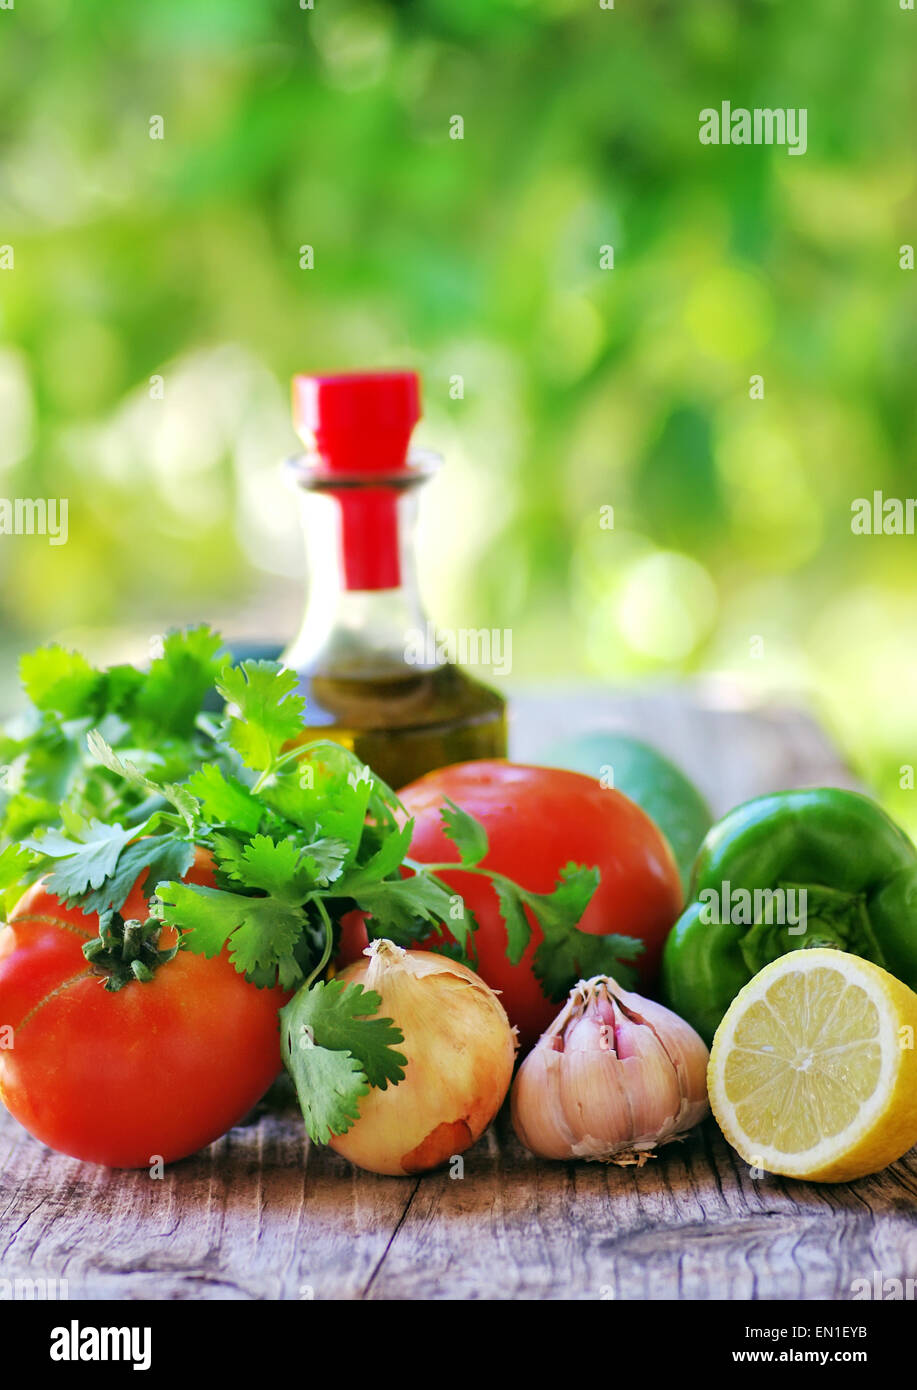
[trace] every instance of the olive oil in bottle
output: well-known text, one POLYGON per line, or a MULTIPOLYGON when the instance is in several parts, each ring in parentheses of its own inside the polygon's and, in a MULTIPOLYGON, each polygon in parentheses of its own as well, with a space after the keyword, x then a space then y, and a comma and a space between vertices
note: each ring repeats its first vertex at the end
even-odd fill
POLYGON ((437 455, 408 447, 419 413, 419 382, 414 372, 388 372, 294 378, 294 422, 310 451, 290 461, 289 468, 302 491, 309 573, 307 605, 301 631, 281 660, 299 674, 309 728, 304 740, 325 737, 347 746, 395 789, 440 765, 479 758, 503 757, 506 752, 505 699, 445 658, 420 603, 414 567, 413 535, 418 489, 440 463, 437 455))

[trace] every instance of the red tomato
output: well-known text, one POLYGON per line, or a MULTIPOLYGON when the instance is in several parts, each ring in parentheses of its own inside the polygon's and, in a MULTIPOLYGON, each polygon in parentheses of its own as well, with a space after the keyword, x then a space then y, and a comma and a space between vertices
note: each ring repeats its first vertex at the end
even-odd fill
POLYGON ((370 914, 358 909, 354 909, 342 915, 340 922, 340 935, 338 947, 334 960, 335 969, 340 970, 360 959, 369 942, 369 939, 365 924, 370 914))
MULTIPOLYGON (((256 1103, 281 1069, 277 1011, 287 996, 278 989, 258 989, 237 972, 225 954, 211 959, 184 950, 157 969, 151 982, 131 981, 118 992, 110 992, 85 959, 81 947, 98 931, 98 918, 67 909, 38 883, 25 894, 0 932, 0 1027, 12 1027, 13 1046, 0 1051, 0 1099, 33 1137, 70 1156, 116 1167, 144 1167, 161 1157, 166 1162, 185 1157, 222 1135, 256 1103)), ((120 912, 124 919, 149 917, 148 905, 140 889, 141 876, 120 912)), ((195 883, 214 884, 208 855, 201 853, 185 878, 195 883)), ((175 943, 175 931, 165 926, 159 944, 166 949, 175 943)))
MULTIPOLYGON (((410 855, 425 863, 457 860, 455 847, 442 830, 439 812, 446 797, 477 818, 487 829, 490 849, 484 865, 504 874, 529 891, 548 892, 554 887, 561 868, 571 861, 600 870, 600 883, 579 925, 583 931, 598 934, 619 933, 639 938, 646 946, 636 965, 642 987, 651 988, 657 977, 664 938, 683 907, 678 868, 667 842, 652 820, 629 798, 580 773, 483 760, 450 766, 430 773, 398 793, 415 825, 410 855)), ((533 955, 543 936, 531 916, 532 937, 520 962, 514 966, 506 956, 506 933, 494 889, 486 878, 451 870, 442 877, 459 893, 479 924, 475 938, 479 973, 500 995, 511 1022, 519 1028, 521 1048, 529 1048, 557 1014, 560 1004, 546 999, 532 970, 533 955)))

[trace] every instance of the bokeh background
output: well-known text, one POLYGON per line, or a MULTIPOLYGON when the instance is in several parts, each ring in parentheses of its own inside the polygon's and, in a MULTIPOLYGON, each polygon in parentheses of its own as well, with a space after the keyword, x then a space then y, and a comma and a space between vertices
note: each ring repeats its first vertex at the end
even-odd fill
POLYGON ((298 622, 303 564, 297 516, 277 463, 297 446, 289 424, 288 379, 294 371, 408 364, 424 372, 426 413, 417 441, 441 449, 449 463, 427 495, 421 566, 428 603, 441 625, 513 628, 513 682, 610 683, 707 680, 732 699, 809 702, 893 811, 917 830, 899 767, 917 761, 917 590, 913 537, 851 535, 853 498, 915 494, 915 273, 899 268, 899 246, 917 240, 914 151, 916 15, 890 0, 619 1, 612 12, 593 0, 313 0, 159 0, 152 6, 105 0, 20 0, 0 14, 0 243, 14 247, 14 268, 0 271, 0 494, 69 497, 69 544, 54 548, 35 536, 0 539, 1 698, 13 703, 17 654, 53 637, 100 657, 142 653, 150 633, 204 616, 235 637, 288 638, 298 622), (697 113, 728 98, 734 105, 808 108, 808 152, 701 146, 697 113), (764 377, 764 400, 749 398, 751 375, 764 377), (601 246, 614 246, 614 270, 600 268, 601 246), (453 115, 464 118, 464 140, 448 138, 453 115), (300 269, 301 246, 314 247, 314 269, 300 269))

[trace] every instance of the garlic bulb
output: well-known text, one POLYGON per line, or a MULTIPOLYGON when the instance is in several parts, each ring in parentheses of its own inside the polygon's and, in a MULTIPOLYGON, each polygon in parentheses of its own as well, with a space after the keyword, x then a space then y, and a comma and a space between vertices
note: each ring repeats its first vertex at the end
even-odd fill
POLYGON ((342 971, 338 979, 359 983, 382 996, 379 1016, 392 1018, 405 1037, 397 1049, 408 1058, 404 1079, 396 1086, 371 1090, 360 1102, 360 1116, 348 1132, 330 1139, 331 1147, 361 1167, 377 1173, 410 1174, 433 1168, 469 1148, 488 1127, 506 1096, 512 1076, 516 1044, 515 1034, 495 993, 473 971, 447 957, 429 952, 403 949, 386 940, 374 940, 363 954, 367 957, 342 971))
POLYGON ((560 1159, 578 1158, 642 1164, 655 1148, 692 1129, 707 1113, 706 1070, 709 1050, 689 1024, 661 1005, 623 990, 610 977, 598 976, 575 986, 558 1017, 525 1059, 513 1085, 511 1103, 513 1124, 520 1141, 538 1156, 560 1159))

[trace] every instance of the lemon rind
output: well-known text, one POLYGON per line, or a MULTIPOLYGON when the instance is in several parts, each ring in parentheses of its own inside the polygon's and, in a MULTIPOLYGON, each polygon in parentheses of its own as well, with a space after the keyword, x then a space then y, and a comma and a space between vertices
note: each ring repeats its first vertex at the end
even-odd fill
POLYGON ((789 1176, 809 1176, 843 1163, 845 1157, 860 1146, 881 1117, 894 1090, 901 1066, 901 1050, 898 1032, 898 1013, 875 975, 855 958, 833 950, 816 949, 793 953, 792 965, 786 956, 766 967, 744 987, 726 1014, 713 1047, 709 1067, 710 1102, 725 1137, 748 1163, 789 1176), (862 988, 877 1009, 880 1025, 881 1068, 872 1096, 862 1104, 855 1118, 846 1128, 806 1149, 789 1153, 775 1146, 765 1146, 747 1136, 736 1118, 734 1103, 727 1098, 723 1079, 725 1067, 718 1064, 733 1050, 736 1028, 752 1003, 763 1000, 775 978, 797 970, 802 972, 819 968, 837 969, 848 982, 862 988))

